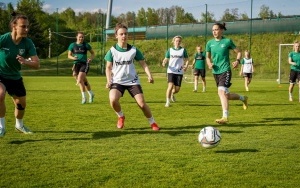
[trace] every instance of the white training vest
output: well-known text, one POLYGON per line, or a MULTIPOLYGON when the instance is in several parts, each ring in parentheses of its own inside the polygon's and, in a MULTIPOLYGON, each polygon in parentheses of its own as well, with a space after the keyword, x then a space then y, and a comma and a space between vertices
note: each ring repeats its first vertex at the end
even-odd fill
POLYGON ((170 48, 170 56, 169 63, 167 71, 167 73, 179 74, 183 75, 184 56, 184 48, 182 48, 178 50, 176 50, 172 48, 170 48))
POLYGON ((253 64, 252 59, 253 58, 247 59, 248 58, 243 58, 244 62, 243 67, 243 73, 252 73, 253 72, 252 67, 252 62, 253 64))
POLYGON ((112 79, 112 83, 117 83, 123 85, 139 85, 140 81, 134 66, 134 58, 136 54, 136 49, 133 45, 129 50, 125 52, 121 52, 115 49, 116 48, 112 46, 110 50, 113 58, 113 62, 112 73, 113 74, 112 79))

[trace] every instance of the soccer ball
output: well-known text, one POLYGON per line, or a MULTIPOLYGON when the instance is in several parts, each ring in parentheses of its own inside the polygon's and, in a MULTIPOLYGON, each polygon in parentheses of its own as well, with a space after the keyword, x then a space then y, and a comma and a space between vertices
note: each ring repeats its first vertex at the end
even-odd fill
POLYGON ((202 128, 199 134, 198 139, 199 143, 205 148, 213 148, 217 146, 220 143, 221 139, 221 135, 218 129, 214 127, 210 126, 209 126, 202 128))

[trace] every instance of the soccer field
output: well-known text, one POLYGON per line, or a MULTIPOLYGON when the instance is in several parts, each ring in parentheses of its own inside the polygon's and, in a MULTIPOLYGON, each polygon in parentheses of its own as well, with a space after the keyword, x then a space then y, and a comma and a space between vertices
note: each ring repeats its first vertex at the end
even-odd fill
POLYGON ((24 123, 34 132, 33 136, 21 134, 14 130, 13 104, 8 95, 6 99, 7 109, 6 119, 7 133, 0 141, 1 154, 0 161, 0 187, 7 187, 159 187, 282 187, 298 187, 300 180, 300 166, 299 118, 298 86, 294 91, 294 102, 288 102, 288 84, 278 85, 275 80, 257 80, 253 78, 249 92, 244 91, 244 78, 233 78, 230 92, 245 94, 249 97, 249 106, 248 110, 243 110, 241 101, 230 101, 230 109, 229 124, 223 125, 216 124, 214 120, 221 117, 221 108, 214 81, 212 77, 207 77, 207 93, 193 93, 193 84, 183 82, 181 90, 176 96, 177 100, 171 107, 165 108, 165 92, 167 87, 166 78, 162 76, 154 76, 155 84, 146 83, 146 78, 142 75, 141 79, 146 101, 151 109, 155 119, 161 128, 159 132, 152 131, 146 119, 127 91, 121 100, 121 104, 126 117, 124 129, 120 130, 116 128, 117 117, 109 105, 108 96, 104 77, 88 77, 96 96, 93 104, 81 104, 81 94, 72 77, 23 77, 27 90, 27 105, 24 123), (199 132, 204 126, 213 126, 218 128, 222 136, 222 140, 216 148, 208 149, 201 147, 197 140, 199 132))

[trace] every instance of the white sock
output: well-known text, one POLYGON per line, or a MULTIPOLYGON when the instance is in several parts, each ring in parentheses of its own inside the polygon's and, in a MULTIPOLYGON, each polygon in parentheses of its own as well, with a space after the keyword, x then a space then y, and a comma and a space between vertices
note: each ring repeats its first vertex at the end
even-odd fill
POLYGON ((85 93, 86 92, 81 92, 82 96, 82 98, 86 98, 85 93))
POLYGON ((93 93, 91 89, 90 91, 87 91, 90 97, 94 94, 93 93))
POLYGON ((118 116, 119 117, 123 117, 124 115, 122 111, 122 109, 120 112, 116 112, 116 113, 118 116))
POLYGON ((17 119, 16 117, 16 123, 15 127, 20 128, 24 127, 23 126, 23 119, 17 119))
POLYGON ((228 110, 223 110, 223 116, 222 117, 228 118, 229 113, 228 110))
POLYGON ((170 103, 170 98, 166 98, 166 103, 170 103))
POLYGON ((153 116, 149 118, 148 119, 150 125, 154 123, 155 123, 155 121, 153 117, 153 116))
POLYGON ((292 97, 292 93, 289 93, 289 97, 291 98, 292 97))
POLYGON ((1 118, 0 119, 0 128, 5 128, 5 117, 1 118))

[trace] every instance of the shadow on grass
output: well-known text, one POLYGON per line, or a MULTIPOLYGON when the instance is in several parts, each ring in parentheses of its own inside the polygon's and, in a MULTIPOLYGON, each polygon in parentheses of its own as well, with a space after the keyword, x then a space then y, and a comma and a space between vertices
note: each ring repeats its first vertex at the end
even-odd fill
MULTIPOLYGON (((95 132, 87 131, 75 131, 71 130, 61 131, 35 131, 36 134, 41 133, 41 134, 46 133, 50 133, 61 135, 61 138, 49 138, 33 140, 14 140, 8 143, 11 144, 17 144, 17 145, 26 143, 44 141, 62 141, 89 140, 106 139, 124 136, 129 135, 139 135, 154 134, 161 135, 163 134, 171 136, 177 136, 187 134, 197 135, 201 129, 207 126, 212 126, 218 128, 222 134, 239 134, 245 131, 226 130, 222 130, 222 127, 248 127, 263 126, 261 127, 268 126, 292 126, 297 125, 292 123, 286 123, 288 121, 295 121, 300 120, 300 117, 286 117, 284 118, 263 118, 266 120, 253 123, 242 123, 244 122, 236 123, 232 123, 219 125, 217 124, 193 125, 170 127, 162 127, 160 131, 152 131, 150 127, 134 128, 127 128, 120 130, 118 129, 110 131, 99 131, 95 132), (76 137, 70 137, 66 138, 67 134, 90 134, 93 136, 91 137, 80 138, 76 137), (280 121, 285 122, 284 124, 265 124, 271 122, 276 122, 280 121)), ((239 150, 217 151, 220 152, 228 153, 249 152, 256 152, 255 150, 251 150, 237 149, 239 150)))
POLYGON ((255 152, 259 152, 259 150, 255 149, 232 149, 230 150, 225 150, 219 151, 215 151, 215 153, 223 153, 221 154, 226 153, 248 153, 255 152))

